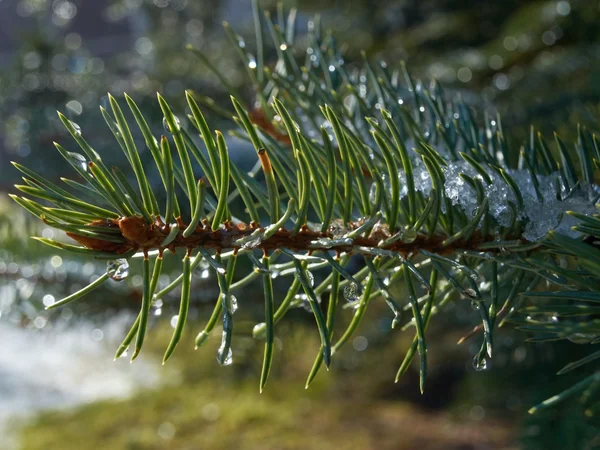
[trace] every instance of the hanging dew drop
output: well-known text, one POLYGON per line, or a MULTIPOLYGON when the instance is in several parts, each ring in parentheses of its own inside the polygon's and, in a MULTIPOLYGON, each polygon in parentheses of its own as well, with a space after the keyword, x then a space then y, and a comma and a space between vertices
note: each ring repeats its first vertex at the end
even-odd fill
POLYGON ((474 300, 472 300, 471 303, 471 307, 475 310, 477 311, 480 310, 481 306, 481 302, 474 300))
MULTIPOLYGON (((172 131, 170 128, 167 120, 166 117, 163 117, 163 126, 166 131, 172 133, 172 131)), ((180 121, 178 117, 176 116, 172 116, 174 117, 175 125, 178 131, 180 128, 180 121)))
POLYGON ((266 335, 266 324, 263 322, 256 324, 253 328, 253 337, 256 339, 264 339, 266 335))
POLYGON ((151 307, 152 313, 155 316, 159 316, 163 313, 162 312, 163 301, 160 299, 154 301, 151 307))
POLYGON ((232 351, 230 347, 228 350, 227 356, 223 359, 223 354, 224 350, 223 349, 219 349, 219 353, 218 357, 220 364, 224 366, 228 366, 232 364, 233 361, 232 356, 232 351))
POLYGON ((152 303, 151 308, 152 313, 155 315, 160 315, 162 311, 163 302, 161 299, 157 299, 152 303), (161 311, 158 314, 157 313, 157 311, 161 311))
POLYGON ((78 136, 81 136, 81 127, 76 123, 72 121, 69 121, 72 126, 74 129, 74 134, 78 136))
POLYGON ((292 307, 297 307, 301 306, 304 294, 296 294, 290 305, 292 307))
POLYGON ((208 340, 210 336, 205 330, 202 330, 198 335, 196 338, 196 342, 195 343, 196 349, 205 345, 208 340))
POLYGON ((109 275, 113 280, 117 281, 121 281, 127 278, 129 271, 129 264, 127 260, 122 258, 107 262, 107 271, 109 275))
POLYGON ((84 156, 78 153, 72 152, 68 152, 68 156, 72 164, 80 167, 83 171, 87 171, 88 169, 88 162, 84 156))
POLYGON ((227 336, 227 332, 223 331, 221 344, 218 350, 217 359, 219 363, 224 366, 229 366, 232 362, 232 351, 230 347, 227 349, 227 353, 225 353, 226 344, 227 336))
POLYGON ((179 317, 178 315, 173 315, 170 321, 170 324, 173 329, 174 328, 178 325, 177 324, 179 317))
POLYGON ((473 359, 473 366, 476 371, 484 371, 489 368, 488 367, 488 362, 486 358, 485 357, 481 358, 480 359, 479 355, 475 355, 473 359))
POLYGON ((302 303, 301 305, 304 310, 310 313, 313 311, 310 303, 307 296, 305 294, 302 298, 302 303))

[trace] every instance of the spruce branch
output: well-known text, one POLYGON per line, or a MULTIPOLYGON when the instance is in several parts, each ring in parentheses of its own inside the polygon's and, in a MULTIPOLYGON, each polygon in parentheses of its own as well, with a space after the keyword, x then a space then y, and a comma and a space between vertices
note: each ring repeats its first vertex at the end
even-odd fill
MULTIPOLYGON (((235 293, 262 278, 265 320, 254 328, 253 335, 266 341, 259 390, 266 386, 273 359, 273 344, 277 325, 291 308, 306 304, 313 313, 321 344, 305 386, 309 386, 324 362, 327 368, 360 324, 371 301, 384 300, 393 312, 392 327, 401 324, 404 309, 413 316, 400 329, 415 328, 415 335, 395 378, 406 372, 415 356, 419 354, 420 390, 424 388, 427 366, 427 328, 448 301, 470 301, 480 322, 463 340, 482 334, 481 350, 473 360, 477 371, 490 366, 496 333, 506 322, 533 334, 531 340, 568 339, 574 342, 598 342, 600 327, 593 304, 600 301, 600 218, 598 211, 600 156, 597 138, 580 126, 576 143, 566 143, 555 134, 553 147, 532 127, 529 141, 516 148, 505 134, 500 117, 476 121, 469 105, 447 93, 435 82, 428 85, 413 79, 403 63, 398 71, 380 63, 373 65, 365 55, 362 67, 346 64, 337 45, 316 26, 308 32, 308 49, 295 45, 294 11, 277 25, 254 3, 256 58, 227 24, 224 29, 236 48, 255 94, 257 107, 247 109, 237 93, 230 105, 218 105, 188 90, 189 122, 158 93, 166 134, 157 139, 135 100, 125 94, 128 112, 115 97, 109 96, 111 111, 101 112, 131 167, 136 183, 131 185, 124 170, 108 170, 77 125, 58 113, 83 155, 54 144, 80 177, 79 181, 64 178, 65 187, 57 186, 18 163, 26 184, 15 187, 27 196, 10 195, 26 210, 79 244, 37 237, 43 243, 63 250, 111 260, 103 276, 50 308, 76 300, 109 279, 123 279, 130 257, 143 257, 143 290, 139 315, 117 351, 117 358, 134 343, 133 360, 143 347, 150 305, 181 285, 180 308, 174 333, 163 358, 165 362, 174 352, 186 324, 194 269, 203 261, 215 272, 220 292, 209 320, 196 339, 196 348, 204 344, 221 319, 222 335, 217 361, 226 366, 232 362, 232 337, 237 301, 235 293), (236 164, 222 132, 212 132, 202 106, 208 111, 224 115, 236 127, 230 133, 251 143, 257 154, 256 168, 248 173, 236 164), (151 153, 165 192, 154 193, 140 159, 131 115, 151 153), (182 274, 161 290, 157 289, 163 261, 169 252, 183 254, 182 274), (291 278, 289 291, 278 305, 271 278, 275 276, 291 278), (346 329, 337 330, 341 296, 354 306, 346 329), (238 258, 247 257, 253 270, 243 275, 236 270, 238 258), (391 288, 397 283, 408 287, 408 298, 398 298, 391 288), (92 193, 93 203, 79 199, 78 192, 92 193), (321 310, 320 296, 329 295, 327 311, 321 310), (321 270, 324 280, 315 286, 313 273, 321 270), (363 261, 360 269, 351 269, 351 260, 363 261), (236 204, 244 205, 242 214, 234 215, 236 204), (201 166, 203 177, 198 177, 193 164, 201 166), (518 170, 506 163, 519 159, 518 170), (277 61, 268 63, 273 48, 277 61)), ((597 384, 597 373, 541 407, 597 384)), ((570 371, 598 359, 595 353, 564 368, 570 371)), ((216 72, 208 56, 194 50, 201 63, 216 72)), ((226 88, 229 82, 217 73, 226 88)))

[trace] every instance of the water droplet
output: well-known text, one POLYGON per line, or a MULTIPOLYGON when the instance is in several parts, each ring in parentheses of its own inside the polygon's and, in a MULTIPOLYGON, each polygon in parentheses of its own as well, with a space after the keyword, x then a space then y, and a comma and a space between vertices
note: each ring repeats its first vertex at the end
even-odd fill
POLYGON ((359 291, 358 287, 356 283, 351 282, 345 286, 343 290, 343 294, 345 299, 349 302, 355 301, 358 297, 358 291, 359 291))
POLYGON ((157 300, 156 300, 152 303, 151 308, 152 314, 155 316, 159 316, 163 313, 162 312, 163 301, 160 299, 157 300))
POLYGON ((178 315, 173 315, 170 321, 170 324, 173 329, 174 328, 178 325, 177 324, 179 317, 178 315))
POLYGON ((336 239, 322 238, 310 242, 311 246, 316 246, 321 248, 328 249, 335 247, 353 245, 354 241, 352 238, 340 238, 336 239))
POLYGON ((72 121, 70 121, 70 124, 73 126, 75 134, 78 136, 81 136, 81 127, 76 123, 72 121))
POLYGON ((276 271, 272 270, 271 273, 271 277, 272 279, 276 279, 279 275, 280 274, 279 271, 276 271))
POLYGON ((307 296, 304 294, 296 294, 294 297, 293 301, 291 302, 291 306, 294 307, 298 307, 302 305, 302 303, 303 299, 307 296))
MULTIPOLYGON (((309 301, 309 299, 307 295, 302 294, 300 295, 301 301, 301 305, 304 310, 310 313, 312 313, 313 312, 312 307, 309 301)), ((317 303, 321 304, 321 297, 317 295, 317 303)))
POLYGON ((333 240, 332 240, 328 238, 320 238, 315 241, 312 241, 311 244, 319 246, 323 248, 328 249, 332 247, 333 240))
POLYGON ((596 335, 592 333, 574 333, 566 338, 572 343, 581 344, 587 344, 591 342, 592 340, 596 338, 596 335))
POLYGON ((127 260, 123 258, 120 258, 113 261, 109 261, 107 264, 107 271, 109 275, 113 280, 117 281, 121 281, 127 278, 129 271, 129 264, 127 260))
POLYGON ((288 47, 287 44, 284 43, 280 45, 280 50, 283 51, 287 50, 288 47))
POLYGON ((406 227, 401 233, 400 241, 407 243, 411 243, 415 241, 417 236, 417 231, 412 228, 406 227))
POLYGON ((310 286, 314 286, 314 276, 311 271, 306 271, 306 273, 310 286))
POLYGON ((210 271, 206 268, 201 271, 200 276, 201 279, 208 279, 209 277, 210 271))
POLYGON ((249 61, 248 66, 251 69, 256 69, 257 65, 256 61, 255 59, 251 57, 249 61))
POLYGON ((231 301, 230 313, 233 314, 237 311, 238 307, 238 303, 237 299, 234 295, 230 295, 230 303, 231 301))
POLYGON ((217 359, 219 363, 220 364, 224 366, 228 366, 232 364, 233 361, 232 356, 232 350, 233 349, 229 348, 226 356, 224 354, 225 350, 225 346, 224 341, 218 351, 218 354, 217 359))
POLYGON ((476 371, 485 371, 488 367, 488 362, 486 358, 485 357, 481 358, 480 359, 479 355, 475 355, 473 359, 473 366, 476 371))
POLYGON ((343 237, 348 231, 344 224, 345 223, 341 220, 338 219, 333 221, 329 227, 329 230, 328 230, 332 237, 332 238, 337 239, 343 237))
POLYGON ((462 298, 477 299, 478 297, 476 291, 473 289, 470 288, 463 290, 460 294, 462 298))
POLYGON ((481 307, 481 302, 474 300, 471 301, 471 306, 474 310, 478 311, 481 307))
MULTIPOLYGON (((164 129, 168 132, 172 132, 167 121, 166 117, 163 117, 163 125, 164 129)), ((177 128, 178 131, 180 127, 180 121, 177 116, 174 116, 176 128, 177 128)))
POLYGON ((206 344, 210 336, 205 330, 202 330, 198 335, 196 338, 196 348, 198 348, 206 344))
POLYGON ((88 169, 88 162, 86 158, 82 155, 78 153, 74 152, 68 152, 68 156, 71 161, 70 162, 74 165, 76 165, 80 167, 83 171, 87 171, 88 169))
POLYGON ((245 242, 242 246, 243 249, 249 250, 253 249, 257 247, 261 244, 262 240, 260 236, 257 236, 257 237, 249 241, 245 242))
POLYGON ((370 202, 374 204, 376 203, 376 199, 377 187, 376 183, 372 183, 369 193, 369 198, 370 202))
POLYGON ((264 322, 256 324, 253 328, 253 337, 256 339, 261 339, 265 338, 266 334, 266 324, 264 322))

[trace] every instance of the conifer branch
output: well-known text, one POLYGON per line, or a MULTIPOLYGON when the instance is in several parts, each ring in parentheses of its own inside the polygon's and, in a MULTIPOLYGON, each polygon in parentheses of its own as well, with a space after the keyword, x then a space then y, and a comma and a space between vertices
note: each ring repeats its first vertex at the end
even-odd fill
MULTIPOLYGON (((110 95, 111 112, 101 110, 137 181, 131 186, 124 170, 108 170, 76 125, 59 113, 60 119, 84 154, 70 152, 57 143, 56 148, 78 173, 78 180, 64 179, 64 189, 17 163, 26 184, 16 186, 25 196, 10 195, 21 206, 80 245, 38 237, 38 241, 63 250, 111 260, 105 274, 86 287, 49 307, 75 301, 107 280, 126 277, 128 259, 135 255, 144 257, 141 311, 117 352, 118 357, 135 341, 134 359, 143 346, 149 306, 181 284, 180 313, 164 362, 173 354, 186 324, 193 270, 203 260, 215 271, 220 293, 210 319, 195 341, 201 347, 221 319, 223 333, 218 359, 224 366, 232 362, 232 335, 237 302, 234 293, 262 277, 265 296, 265 322, 255 326, 254 337, 266 339, 260 389, 264 389, 271 367, 275 329, 290 308, 308 304, 314 316, 321 344, 306 384, 311 384, 323 362, 328 366, 362 321, 369 304, 382 298, 393 312, 392 327, 400 323, 403 309, 413 314, 401 329, 415 328, 415 337, 398 370, 397 378, 407 371, 415 355, 419 354, 420 388, 424 388, 427 364, 427 327, 448 301, 470 301, 480 322, 467 337, 482 334, 482 348, 473 361, 477 370, 489 368, 495 335, 505 322, 533 334, 532 340, 568 339, 574 342, 597 342, 600 337, 599 321, 572 318, 593 311, 593 304, 600 301, 600 217, 598 213, 600 154, 597 138, 580 126, 577 141, 570 144, 554 135, 555 149, 532 127, 530 139, 519 148, 510 145, 499 118, 475 121, 471 108, 443 90, 436 81, 428 85, 412 78, 404 65, 398 71, 365 59, 363 66, 347 65, 333 39, 324 39, 318 26, 309 33, 306 50, 294 44, 293 16, 277 26, 254 5, 258 48, 254 59, 242 39, 225 25, 255 92, 258 108, 245 108, 241 98, 232 98, 232 106, 211 103, 188 90, 189 122, 158 95, 167 133, 158 140, 132 97, 125 97, 129 112, 122 110, 119 100, 110 95), (211 106, 238 127, 231 133, 250 142, 257 152, 257 170, 248 172, 237 166, 222 133, 213 133, 199 103, 211 106), (163 183, 164 194, 152 191, 134 137, 129 111, 144 138, 163 183), (183 254, 182 275, 157 292, 163 258, 169 257, 167 251, 183 254), (345 330, 337 331, 336 309, 342 296, 356 307, 345 330), (278 306, 270 279, 272 275, 292 278, 290 290, 278 306), (396 282, 408 286, 408 299, 396 299, 389 289, 396 282), (235 273, 238 257, 247 257, 254 269, 248 274, 235 273), (324 294, 330 295, 327 312, 322 310, 318 299, 324 294), (233 216, 235 202, 243 205, 244 217, 233 216), (323 280, 315 287, 313 272, 322 271, 323 280), (505 165, 516 155, 521 170, 505 165), (364 264, 358 271, 350 268, 352 258, 364 264), (203 169, 202 178, 194 170, 195 162, 203 169), (544 279, 547 291, 535 290, 544 279), (92 202, 77 197, 84 190, 92 202), (272 52, 278 59, 269 65, 272 52), (176 196, 177 185, 185 196, 176 196), (206 146, 208 159, 199 146, 206 146)), ((597 373, 532 412, 581 391, 597 381, 597 373)), ((597 360, 596 354, 564 368, 570 370, 597 360)), ((215 70, 209 56, 193 50, 210 70, 215 70)))

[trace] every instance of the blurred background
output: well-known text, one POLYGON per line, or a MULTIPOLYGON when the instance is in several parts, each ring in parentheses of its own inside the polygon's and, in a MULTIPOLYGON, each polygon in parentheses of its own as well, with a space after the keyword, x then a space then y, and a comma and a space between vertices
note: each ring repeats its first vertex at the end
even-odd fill
MULTIPOLYGON (((177 291, 153 309, 149 338, 141 357, 132 366, 126 357, 113 362, 113 354, 139 309, 142 281, 134 264, 126 280, 110 283, 69 308, 45 313, 43 307, 83 286, 106 270, 103 263, 81 260, 31 241, 28 236, 58 237, 59 233, 34 220, 3 195, 0 199, 0 449, 122 449, 306 449, 554 449, 600 448, 600 424, 585 420, 575 404, 565 404, 537 416, 526 415, 528 407, 571 385, 575 378, 554 376, 558 369, 585 353, 577 343, 527 343, 525 334, 502 329, 491 370, 476 371, 470 363, 480 344, 475 340, 458 347, 455 342, 478 322, 476 312, 453 302, 433 322, 429 332, 430 370, 424 395, 419 395, 417 367, 394 385, 394 375, 412 339, 411 332, 391 331, 384 305, 372 309, 351 342, 336 358, 330 373, 320 373, 308 391, 303 386, 320 343, 311 316, 302 308, 291 312, 277 328, 277 347, 271 380, 264 394, 257 394, 263 347, 250 333, 262 315, 262 287, 258 285, 240 295, 231 366, 219 367, 215 356, 219 339, 213 338, 206 347, 193 351, 193 338, 207 320, 218 293, 215 281, 204 267, 194 277, 192 310, 183 343, 166 366, 159 364, 179 304, 177 291)), ((71 172, 55 150, 52 141, 74 148, 56 114, 57 108, 78 124, 108 165, 125 163, 97 107, 107 103, 106 92, 131 94, 160 135, 162 118, 154 96, 160 91, 175 108, 183 109, 185 88, 195 90, 229 109, 228 93, 184 45, 190 44, 208 54, 225 78, 252 104, 254 97, 220 24, 227 20, 251 47, 255 43, 251 3, 243 0, 95 0, 0 0, 0 190, 12 193, 20 177, 9 161, 17 161, 55 181, 71 172)), ((523 0, 345 0, 284 2, 298 8, 298 35, 304 34, 309 20, 316 13, 344 46, 346 61, 360 61, 360 50, 393 66, 404 60, 414 76, 437 80, 480 106, 503 114, 505 130, 516 140, 526 136, 530 122, 547 132, 556 130, 567 138, 580 122, 597 133, 600 101, 600 3, 596 0, 527 1, 523 0)), ((254 164, 254 151, 230 137, 228 145, 237 164, 254 164)), ((172 258, 159 284, 166 286, 177 273, 178 258, 172 258)), ((211 127, 225 130, 232 125, 208 114, 211 127)), ((276 280, 278 300, 285 294, 287 283, 276 280)), ((276 17, 274 1, 259 2, 276 17)), ((348 320, 352 312, 344 310, 340 320, 348 320)))

